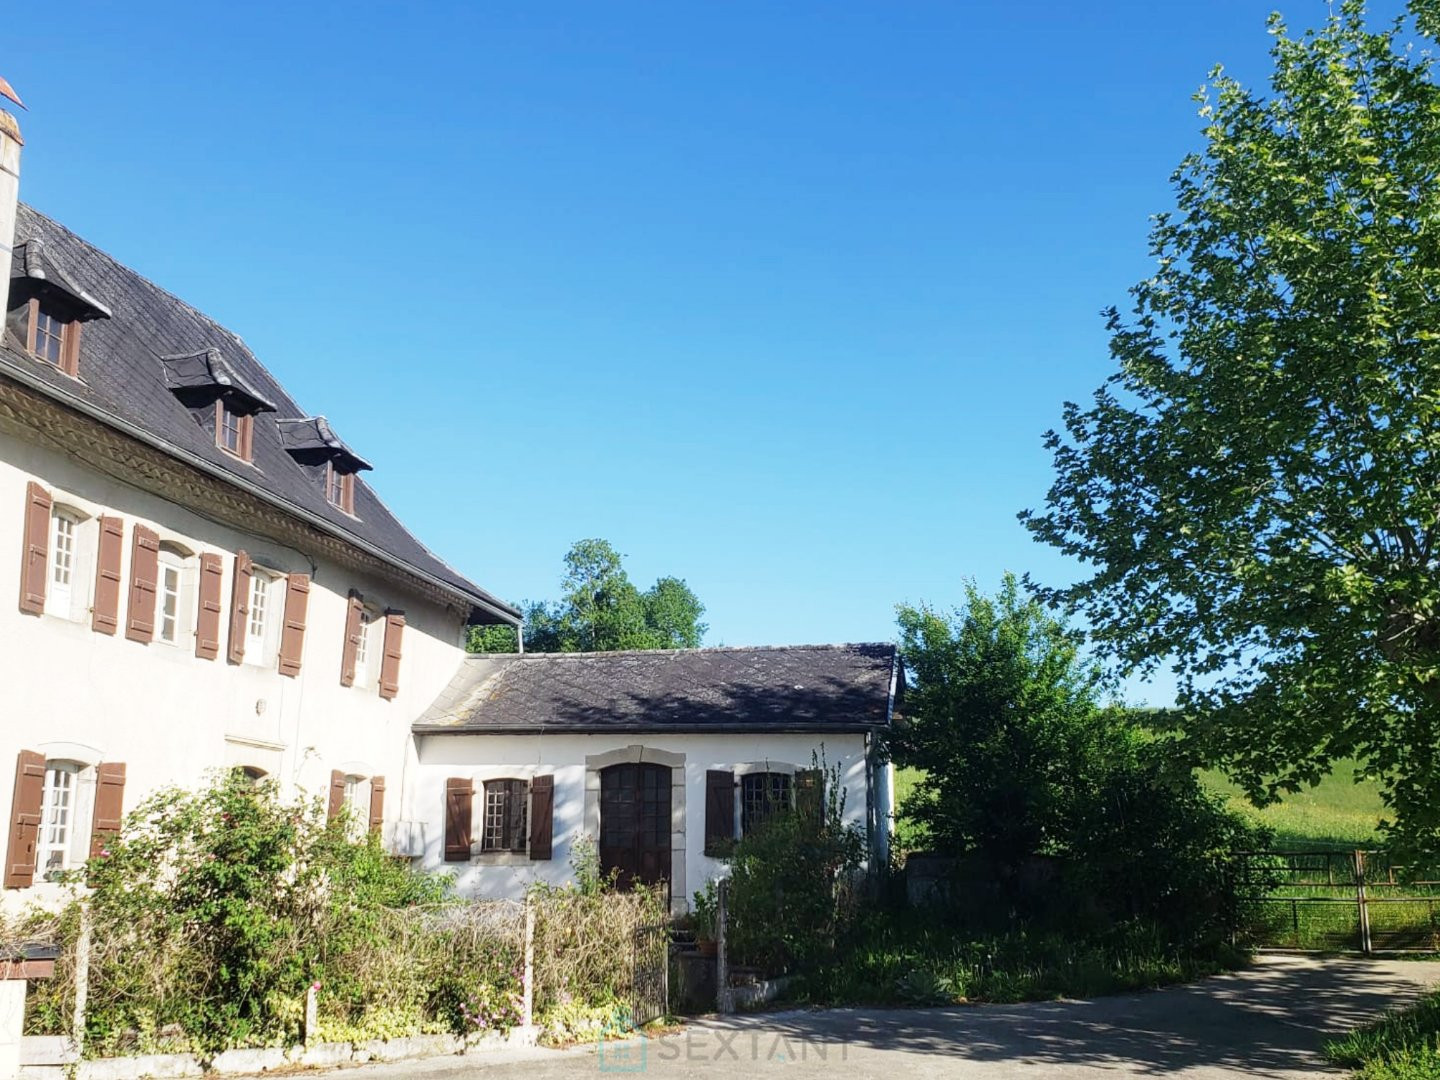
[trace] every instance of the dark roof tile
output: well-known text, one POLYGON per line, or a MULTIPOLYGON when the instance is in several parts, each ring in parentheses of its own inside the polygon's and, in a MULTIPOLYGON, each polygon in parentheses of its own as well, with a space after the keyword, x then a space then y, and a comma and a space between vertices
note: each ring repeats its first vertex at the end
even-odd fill
POLYGON ((468 657, 451 684, 414 725, 416 733, 632 732, 864 730, 888 724, 900 675, 896 647, 890 643, 555 654, 485 654, 468 657))

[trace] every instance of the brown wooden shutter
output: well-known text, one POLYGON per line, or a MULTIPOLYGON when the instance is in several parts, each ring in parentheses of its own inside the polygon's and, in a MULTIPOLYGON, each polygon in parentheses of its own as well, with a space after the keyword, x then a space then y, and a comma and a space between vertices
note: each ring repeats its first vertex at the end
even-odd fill
POLYGON ((468 861, 471 855, 471 823, 473 796, 473 782, 468 778, 449 778, 446 782, 444 858, 447 862, 468 861))
POLYGON ((287 580, 284 619, 279 651, 279 674, 295 678, 300 673, 310 585, 310 576, 302 574, 289 574, 287 580))
POLYGON ((97 783, 91 833, 90 854, 91 859, 100 856, 109 841, 120 833, 123 822, 123 799, 126 775, 125 763, 107 763, 97 765, 96 774, 97 783))
POLYGON ((388 611, 385 616, 385 628, 379 687, 380 696, 388 700, 397 696, 403 631, 405 626, 405 618, 402 612, 388 611))
POLYGON ((92 609, 92 630, 112 635, 118 630, 124 524, 120 517, 100 516, 94 603, 92 609))
POLYGON ((341 686, 351 687, 354 683, 356 672, 357 659, 362 629, 363 599, 360 593, 350 590, 342 655, 341 686))
POLYGON ((333 820, 340 814, 344 806, 346 779, 346 774, 338 770, 332 770, 330 777, 327 810, 327 820, 333 820))
POLYGON ((230 663, 241 664, 244 658, 247 623, 249 612, 249 601, 253 564, 246 552, 242 550, 236 552, 233 577, 227 657, 230 663))
POLYGON ((383 776, 373 776, 370 780, 369 831, 379 834, 382 830, 384 817, 383 813, 384 803, 385 781, 383 776))
POLYGON ((211 661, 219 656, 221 615, 222 609, 223 563, 219 553, 203 553, 200 557, 200 566, 196 628, 196 656, 211 661))
POLYGON ((733 772, 722 770, 706 770, 704 854, 713 857, 723 856, 729 853, 735 837, 734 807, 735 803, 735 778, 733 772))
POLYGON ((151 641, 154 633, 158 570, 159 539, 157 532, 137 524, 133 529, 129 596, 127 604, 127 619, 126 638, 146 644, 151 641))
POLYGON ((12 800, 11 824, 4 879, 4 888, 28 887, 33 883, 36 869, 36 851, 42 808, 45 771, 45 758, 41 754, 23 749, 18 756, 15 782, 12 800))
POLYGON ((813 769, 797 770, 794 776, 794 791, 795 809, 806 818, 817 823, 823 822, 825 809, 824 802, 824 775, 822 769, 813 769))
POLYGON ((45 603, 48 551, 52 498, 48 491, 32 480, 27 487, 23 526, 19 608, 24 613, 38 615, 43 613, 45 603))
POLYGON ((81 334, 83 324, 76 320, 64 325, 62 336, 62 347, 58 366, 60 371, 72 377, 78 377, 81 334))
POLYGON ((553 775, 546 774, 533 777, 530 786, 529 841, 529 855, 532 860, 547 860, 552 859, 554 779, 553 775))

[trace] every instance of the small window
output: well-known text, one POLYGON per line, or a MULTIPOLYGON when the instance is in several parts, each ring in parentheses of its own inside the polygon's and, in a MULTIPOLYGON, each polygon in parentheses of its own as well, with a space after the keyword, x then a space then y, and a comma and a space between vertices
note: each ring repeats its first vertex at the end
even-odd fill
POLYGON ((332 463, 327 463, 325 477, 327 502, 348 514, 354 514, 354 474, 341 471, 332 463))
POLYGON ((76 376, 78 372, 80 326, 78 322, 61 319, 52 312, 41 308, 38 300, 32 299, 29 305, 29 331, 27 343, 30 353, 39 359, 51 364, 67 375, 76 376))
POLYGON ((368 685, 368 671, 371 634, 375 616, 371 609, 363 607, 360 609, 358 638, 355 651, 354 685, 362 687, 368 685))
POLYGON ((46 594, 46 609, 48 613, 68 618, 72 616, 73 589, 76 577, 76 557, 78 521, 74 515, 62 509, 54 508, 51 514, 49 577, 46 594))
POLYGON ((182 596, 185 580, 185 558, 181 553, 162 545, 159 555, 155 624, 158 640, 173 645, 179 644, 186 629, 185 620, 185 606, 182 596))
POLYGON ((528 786, 525 781, 517 779, 501 779, 484 782, 484 816, 481 849, 487 852, 524 852, 526 848, 528 786))
POLYGON ((62 358, 66 324, 62 322, 43 310, 38 310, 36 318, 35 343, 34 354, 38 357, 59 366, 62 358))
POLYGON ((246 624, 245 661, 257 664, 267 663, 266 649, 270 616, 270 595, 273 578, 256 567, 251 575, 249 598, 249 612, 246 624))
POLYGON ((253 431, 253 415, 239 413, 223 400, 216 402, 216 445, 224 451, 240 459, 249 462, 252 457, 253 431))
POLYGON ((792 804, 792 776, 783 773, 763 772, 743 774, 741 778, 742 814, 741 829, 743 836, 764 824, 779 811, 791 809, 792 804))
POLYGON ((76 795, 78 765, 47 762, 43 788, 40 827, 37 848, 37 869, 46 880, 52 880, 69 868, 76 795))

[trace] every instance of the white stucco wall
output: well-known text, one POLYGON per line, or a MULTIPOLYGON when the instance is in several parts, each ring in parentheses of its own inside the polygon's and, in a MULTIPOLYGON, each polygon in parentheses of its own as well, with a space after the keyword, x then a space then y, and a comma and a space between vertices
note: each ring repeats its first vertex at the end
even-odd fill
POLYGON ((867 824, 867 773, 865 736, 846 733, 825 735, 775 734, 663 735, 426 735, 418 738, 419 763, 414 786, 415 812, 424 825, 424 868, 451 873, 461 895, 519 898, 533 881, 561 884, 572 879, 571 857, 574 843, 581 835, 595 835, 599 815, 592 797, 587 821, 587 759, 627 757, 627 753, 659 752, 643 759, 670 764, 678 780, 672 791, 673 835, 683 828, 683 879, 672 879, 672 905, 681 911, 695 891, 722 871, 724 863, 704 855, 705 774, 708 769, 738 770, 767 762, 801 769, 812 767, 812 755, 822 755, 827 769, 838 768, 845 796, 845 820, 864 831, 867 824), (476 854, 466 863, 444 861, 444 809, 447 778, 469 778, 474 782, 473 839, 480 840, 483 781, 509 777, 527 779, 546 772, 555 776, 553 858, 537 862, 520 855, 476 854))
MULTIPOLYGON (((0 725, 0 805, 9 818, 17 753, 23 748, 92 765, 100 760, 126 763, 126 811, 162 785, 197 785, 208 770, 248 764, 263 769, 291 791, 324 794, 331 770, 386 777, 386 835, 403 843, 409 829, 396 826, 413 815, 403 803, 415 757, 409 726, 450 679, 463 656, 461 617, 378 579, 209 521, 177 505, 91 471, 56 452, 0 434, 0 653, 5 689, 0 725), (178 645, 130 642, 124 635, 132 530, 138 522, 196 553, 219 552, 224 558, 220 657, 205 661, 194 654, 194 591, 188 592, 189 621, 178 645), (243 547, 261 567, 312 575, 300 676, 279 676, 273 657, 264 667, 226 661, 234 552, 243 547), (33 479, 50 491, 56 502, 87 513, 75 578, 74 621, 55 615, 25 615, 17 608, 26 483, 33 479), (370 677, 365 686, 343 687, 339 679, 349 589, 361 590, 368 605, 403 609, 406 613, 398 696, 389 702, 378 696, 377 681, 383 626, 372 627, 370 677), (94 518, 103 512, 125 519, 119 630, 113 637, 91 630, 89 606, 94 587, 94 518)), ((81 773, 72 852, 82 859, 88 846, 94 769, 81 773)), ((4 892, 4 904, 43 898, 48 885, 4 892)), ((274 593, 276 628, 283 608, 283 588, 274 593)))

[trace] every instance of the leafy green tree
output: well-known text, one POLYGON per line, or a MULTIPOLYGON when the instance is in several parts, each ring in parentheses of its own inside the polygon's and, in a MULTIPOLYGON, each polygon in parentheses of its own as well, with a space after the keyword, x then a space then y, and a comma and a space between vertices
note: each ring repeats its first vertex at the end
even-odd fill
POLYGON ((1142 918, 1164 929, 1172 941, 1223 941, 1238 924, 1240 910, 1236 852, 1261 845, 1263 838, 1200 786, 1187 746, 1141 727, 1142 714, 1106 701, 1101 671, 1080 653, 1080 638, 1007 575, 997 596, 985 596, 971 583, 962 609, 948 615, 923 607, 900 607, 901 649, 909 679, 903 720, 890 746, 896 762, 925 770, 902 811, 923 823, 939 851, 970 857, 1001 890, 1014 916, 1053 918, 1067 925, 1142 918))
MULTIPOLYGON (((664 576, 643 593, 630 580, 623 566, 623 557, 604 539, 587 539, 576 542, 565 557, 566 572, 562 580, 562 599, 556 602, 533 601, 523 605, 525 648, 537 652, 612 651, 626 649, 698 648, 708 627, 702 622, 705 606, 682 579, 664 576)), ((469 645, 471 651, 516 651, 515 631, 507 627, 472 627, 469 645)))
MULTIPOLYGON (((1156 273, 1133 288, 1130 314, 1110 310, 1111 352, 1120 367, 1087 408, 1066 404, 1063 434, 1048 434, 1057 474, 1043 511, 1021 515, 1035 535, 1094 568, 1087 577, 1046 597, 1087 618, 1098 642, 1127 671, 1173 666, 1191 735, 1259 800, 1317 781, 1337 759, 1353 757, 1381 784, 1395 818, 1394 841, 1440 848, 1440 444, 1440 97, 1428 52, 1406 48, 1406 23, 1370 32, 1361 0, 1350 0, 1320 29, 1295 37, 1274 17, 1271 92, 1263 97, 1218 71, 1200 96, 1206 146, 1183 161, 1174 178, 1178 209, 1157 218, 1151 236, 1156 273)), ((1435 38, 1440 3, 1411 3, 1418 35, 1435 38)))
POLYGON ((948 615, 923 606, 898 608, 900 647, 909 678, 902 722, 890 747, 897 765, 921 768, 926 773, 902 811, 923 825, 938 848, 955 854, 977 852, 1000 864, 1055 850, 1065 833, 1065 817, 1075 789, 1093 785, 1096 747, 1103 734, 1100 672, 1079 658, 1079 638, 1022 591, 1015 577, 1009 574, 993 599, 967 583, 964 607, 948 615))

